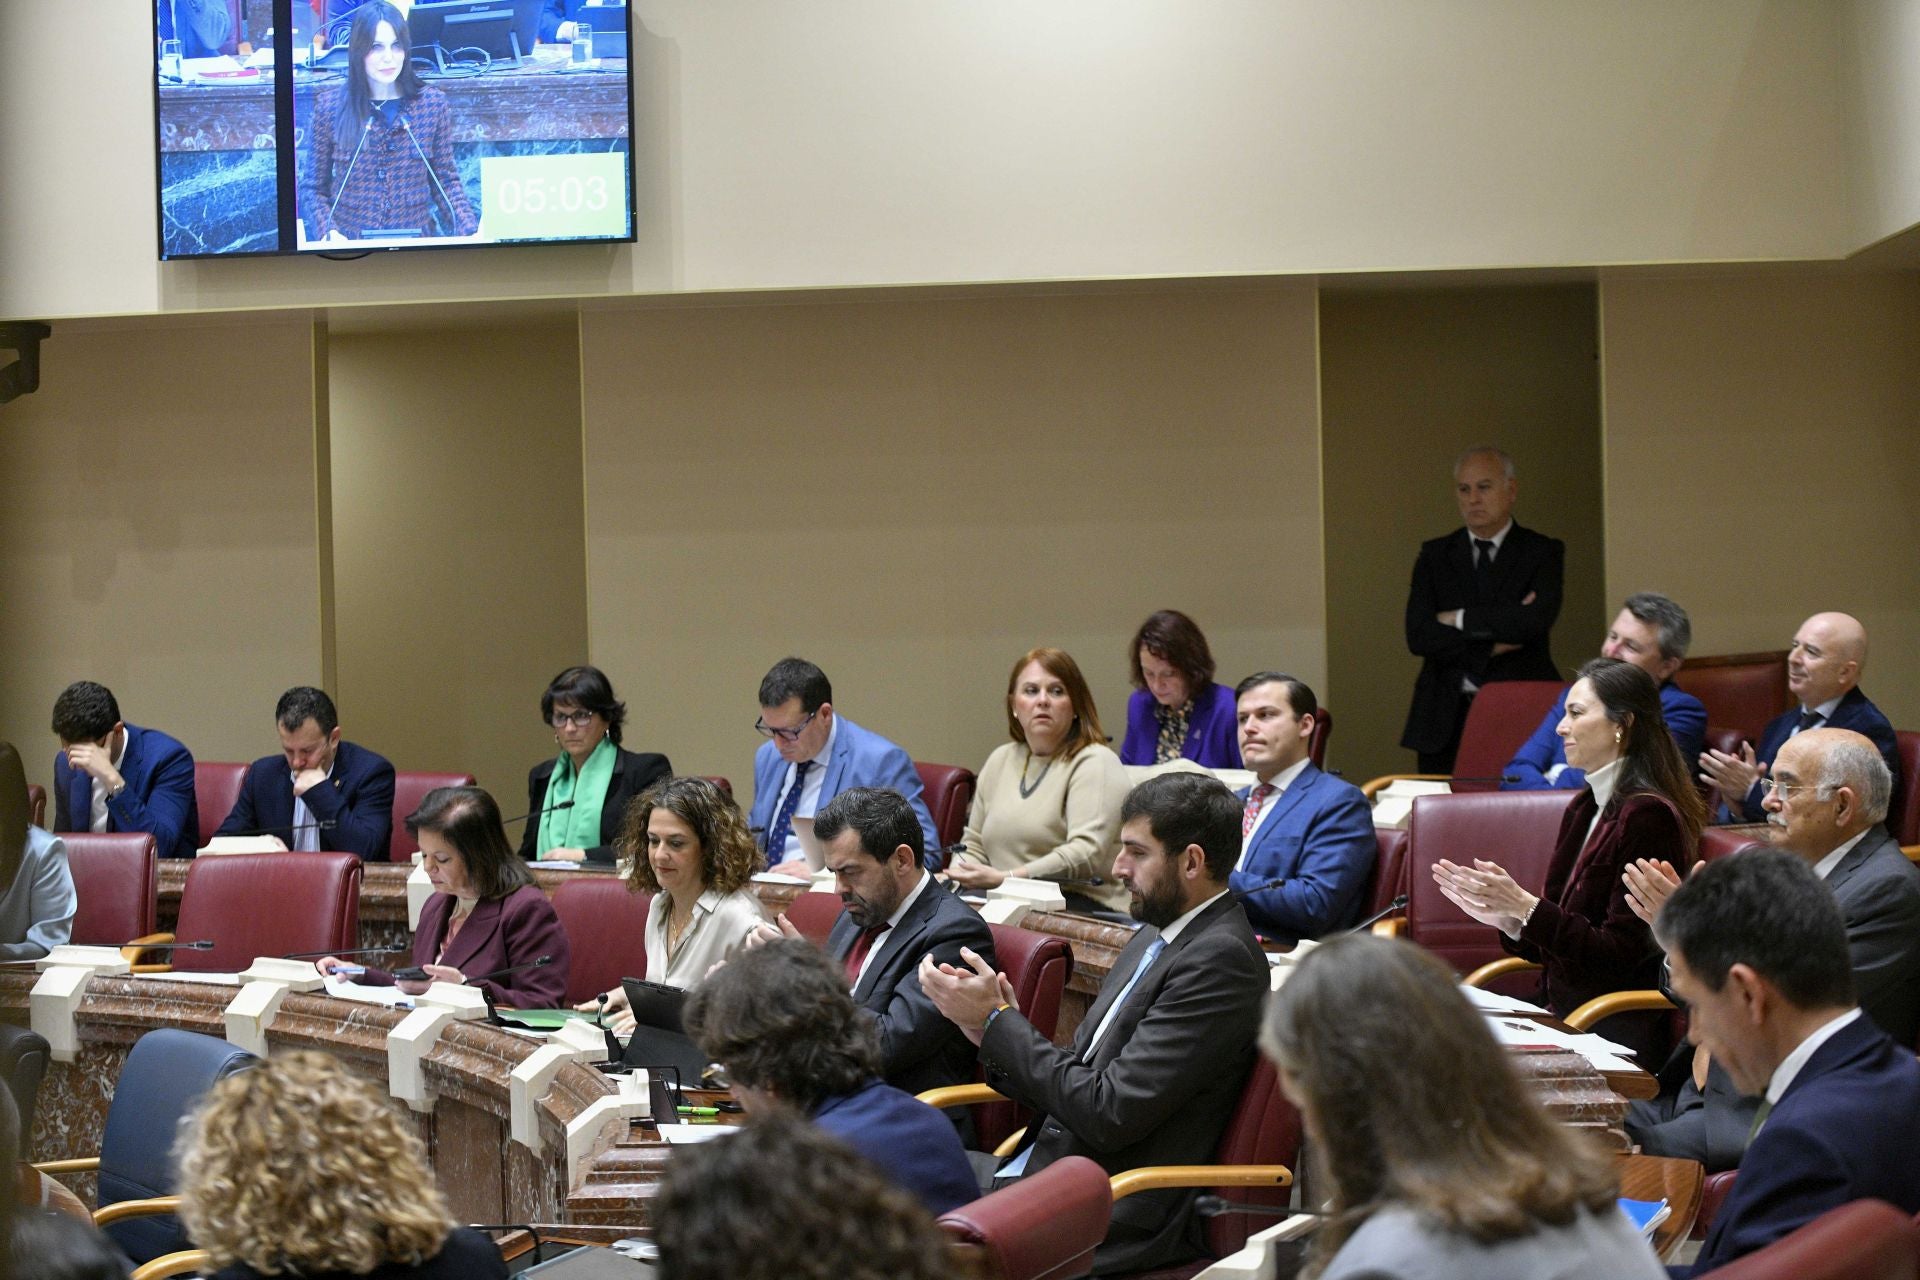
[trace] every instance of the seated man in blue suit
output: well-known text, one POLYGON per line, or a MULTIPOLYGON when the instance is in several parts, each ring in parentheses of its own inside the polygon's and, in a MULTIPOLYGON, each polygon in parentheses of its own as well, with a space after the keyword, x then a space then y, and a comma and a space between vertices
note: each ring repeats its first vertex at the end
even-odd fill
POLYGON ((346 851, 369 861, 388 861, 396 771, 384 757, 342 739, 336 707, 324 690, 300 685, 285 692, 276 706, 275 717, 283 753, 258 759, 249 768, 236 804, 215 835, 269 833, 295 851, 346 851))
POLYGON ((902 748, 834 712, 830 681, 817 665, 791 656, 773 665, 758 689, 761 714, 755 729, 770 740, 759 746, 754 759, 755 794, 748 821, 771 865, 806 876, 808 863, 818 870, 817 853, 810 856, 794 820, 800 819, 809 828, 814 815, 842 791, 859 786, 897 790, 906 800, 922 828, 927 867, 938 870, 942 863, 937 835, 914 764, 902 748))
POLYGON ((153 835, 160 858, 192 858, 199 842, 194 761, 184 744, 161 732, 124 723, 113 692, 96 682, 78 681, 58 696, 52 712, 52 729, 63 747, 54 762, 55 832, 145 832, 153 835))
MULTIPOLYGON (((1684 761, 1696 761, 1704 747, 1707 724, 1706 710, 1700 700, 1680 689, 1671 679, 1681 666, 1691 641, 1690 619, 1684 609, 1663 594, 1644 592, 1630 596, 1609 629, 1600 656, 1637 665, 1653 677, 1658 686, 1664 719, 1684 761)), ((1566 764, 1564 744, 1556 729, 1565 717, 1565 690, 1506 769, 1502 789, 1579 789, 1585 782, 1585 771, 1566 764)))
POLYGON ((1247 677, 1235 688, 1242 762, 1255 773, 1257 783, 1239 794, 1245 805, 1242 852, 1229 879, 1257 933, 1286 943, 1319 936, 1355 924, 1363 911, 1365 885, 1379 853, 1368 801, 1356 786, 1319 770, 1307 756, 1318 708, 1315 695, 1303 682, 1278 672, 1264 671, 1247 677))
POLYGON ((1700 778, 1717 790, 1719 821, 1761 822, 1766 820, 1760 783, 1785 742, 1799 732, 1815 727, 1847 729, 1864 735, 1879 749, 1893 776, 1892 812, 1900 812, 1900 768, 1896 736, 1887 718, 1858 688, 1867 656, 1867 638, 1861 622, 1845 613, 1827 612, 1808 617, 1796 633, 1787 660, 1788 688, 1798 704, 1768 723, 1757 748, 1745 742, 1738 756, 1710 749, 1699 756, 1700 778))
POLYGON ((1716 1217, 1694 1266, 1669 1269, 1677 1276, 1703 1275, 1781 1238, 1831 1209, 1863 1197, 1886 1200, 1908 1215, 1920 1210, 1920 1067, 1910 1046, 1897 1045, 1859 1009, 1841 910, 1805 861, 1785 852, 1755 851, 1705 864, 1672 894, 1656 917, 1655 934, 1669 956, 1673 990, 1690 1012, 1689 1038, 1712 1056, 1742 1092, 1763 1096, 1732 1192, 1716 1217))

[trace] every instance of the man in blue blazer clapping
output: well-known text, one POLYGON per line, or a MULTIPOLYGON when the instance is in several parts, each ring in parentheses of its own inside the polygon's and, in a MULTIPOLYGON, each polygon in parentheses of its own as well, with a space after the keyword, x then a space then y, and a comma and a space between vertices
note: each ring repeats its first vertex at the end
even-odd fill
POLYGON ((1910 1215, 1920 1208, 1920 1066, 1910 1046, 1897 1045, 1858 1008, 1846 934, 1839 908, 1806 861, 1784 852, 1754 851, 1707 863, 1675 890, 1656 917, 1655 934, 1670 959, 1673 990, 1690 1012, 1689 1038, 1712 1056, 1742 1092, 1762 1098, 1732 1192, 1715 1219, 1694 1266, 1670 1269, 1675 1276, 1703 1275, 1774 1242, 1833 1208, 1863 1198, 1883 1199, 1910 1215))
POLYGON ((395 768, 382 756, 342 739, 337 710, 330 696, 318 688, 299 686, 284 692, 275 709, 276 727, 282 743, 282 753, 257 759, 249 768, 237 802, 215 835, 266 833, 278 837, 293 851, 349 851, 368 861, 388 861, 395 787, 395 768))
POLYGON ((51 728, 62 744, 54 762, 55 832, 151 832, 160 858, 192 858, 198 845, 199 829, 193 757, 183 744, 165 733, 124 723, 112 691, 93 681, 78 681, 59 694, 53 709, 51 728))
POLYGON ((1242 760, 1256 774, 1255 784, 1239 794, 1245 805, 1242 852, 1230 880, 1258 934, 1293 943, 1353 925, 1362 914, 1364 889, 1378 850, 1369 804, 1358 788, 1317 768, 1307 756, 1318 706, 1314 693, 1301 680, 1265 670, 1248 677, 1235 688, 1242 760))

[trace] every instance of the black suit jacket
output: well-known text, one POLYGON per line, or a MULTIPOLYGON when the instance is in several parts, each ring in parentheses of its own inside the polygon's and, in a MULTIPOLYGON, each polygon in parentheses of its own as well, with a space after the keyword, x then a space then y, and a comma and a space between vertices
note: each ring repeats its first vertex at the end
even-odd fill
MULTIPOLYGON (((875 955, 853 991, 854 1001, 874 1016, 881 1043, 885 1081, 909 1093, 972 1081, 975 1050, 962 1031, 939 1012, 920 985, 917 966, 929 952, 937 962, 965 966, 959 954, 963 946, 995 964, 991 932, 983 917, 931 877, 899 923, 877 940, 875 955)), ((829 934, 827 952, 842 964, 861 932, 844 909, 829 934)))
MULTIPOLYGON (((1120 954, 1068 1050, 1054 1045, 1012 1009, 992 1019, 980 1048, 988 1084, 1039 1113, 1028 1127, 1029 1174, 1066 1155, 1087 1155, 1112 1173, 1149 1165, 1210 1163, 1254 1061, 1256 1033, 1271 971, 1243 907, 1231 894, 1224 894, 1188 924, 1132 989, 1111 1026, 1086 1058, 1094 1034, 1159 930, 1143 926, 1120 954)), ((1191 1209, 1197 1192, 1175 1190, 1130 1196, 1115 1203, 1110 1235, 1096 1256, 1095 1273, 1141 1270, 1198 1256, 1203 1251, 1191 1209)))
MULTIPOLYGON (((389 861, 396 770, 383 756, 344 740, 339 744, 331 777, 303 797, 315 820, 334 824, 320 832, 320 849, 351 852, 368 861, 389 861)), ((234 807, 215 835, 264 830, 294 844, 292 779, 285 756, 278 754, 261 758, 250 765, 234 807)))
POLYGON ((1452 741, 1459 716, 1463 676, 1478 685, 1504 680, 1561 680, 1550 652, 1549 635, 1561 607, 1564 543, 1515 524, 1504 539, 1492 567, 1490 586, 1483 591, 1474 570, 1472 539, 1465 527, 1423 544, 1415 564, 1406 607, 1405 628, 1408 650, 1423 659, 1401 745, 1419 752, 1440 752, 1452 741), (1436 613, 1464 609, 1463 629, 1437 621, 1436 613), (1520 645, 1515 652, 1493 656, 1496 642, 1520 645), (1520 603, 1531 593, 1535 598, 1531 604, 1520 603))
MULTIPOLYGON (((586 849, 587 861, 609 865, 616 861, 613 849, 629 802, 655 784, 673 776, 668 757, 658 753, 634 753, 619 747, 601 814, 600 843, 586 849)), ((537 812, 545 807, 547 792, 558 756, 541 762, 530 771, 528 787, 528 812, 533 815, 525 821, 519 855, 529 861, 535 860, 540 818, 537 812)))

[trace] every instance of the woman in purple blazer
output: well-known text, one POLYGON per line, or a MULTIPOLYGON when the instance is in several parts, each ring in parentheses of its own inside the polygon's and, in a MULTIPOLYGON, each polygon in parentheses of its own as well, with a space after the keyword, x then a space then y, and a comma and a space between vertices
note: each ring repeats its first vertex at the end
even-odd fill
MULTIPOLYGON (((428 981, 399 981, 401 988, 418 995, 433 981, 472 982, 486 991, 497 1004, 514 1008, 556 1008, 562 1005, 568 984, 570 953, 567 937, 550 901, 508 843, 496 802, 479 787, 442 787, 429 792, 405 824, 420 845, 423 865, 435 891, 422 910, 412 950, 415 965, 425 970, 428 981), (478 976, 530 963, 551 956, 541 967, 476 981, 478 976)), ((354 979, 364 984, 385 985, 397 981, 392 974, 370 968, 354 979)), ((323 974, 350 967, 330 956, 318 963, 323 974)))
POLYGON ((1214 661, 1203 633, 1185 613, 1165 609, 1149 616, 1134 637, 1130 650, 1131 677, 1135 690, 1129 701, 1127 727, 1120 754, 1123 765, 1150 765, 1184 757, 1208 768, 1240 768, 1242 764, 1238 742, 1235 699, 1230 689, 1213 681, 1214 661))

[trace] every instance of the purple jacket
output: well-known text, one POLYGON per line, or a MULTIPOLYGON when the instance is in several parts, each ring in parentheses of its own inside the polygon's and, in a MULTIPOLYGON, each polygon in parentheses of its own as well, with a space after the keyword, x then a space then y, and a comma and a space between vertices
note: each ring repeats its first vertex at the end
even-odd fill
MULTIPOLYGON (((548 896, 535 885, 519 887, 504 898, 480 901, 443 956, 439 954, 455 901, 451 895, 436 892, 424 905, 413 943, 413 961, 418 967, 436 963, 452 967, 471 978, 551 955, 551 964, 477 984, 488 992, 496 1003, 511 1008, 558 1008, 564 1003, 569 979, 570 951, 568 939, 548 896)), ((371 969, 361 980, 365 985, 391 985, 393 975, 371 969)))
MULTIPOLYGON (((1231 689, 1214 681, 1195 694, 1182 756, 1208 768, 1239 768, 1243 765, 1237 739, 1236 702, 1231 689)), ((1150 690, 1138 689, 1129 698, 1126 734, 1119 754, 1124 765, 1147 765, 1154 764, 1159 728, 1154 709, 1156 704, 1150 690)))

